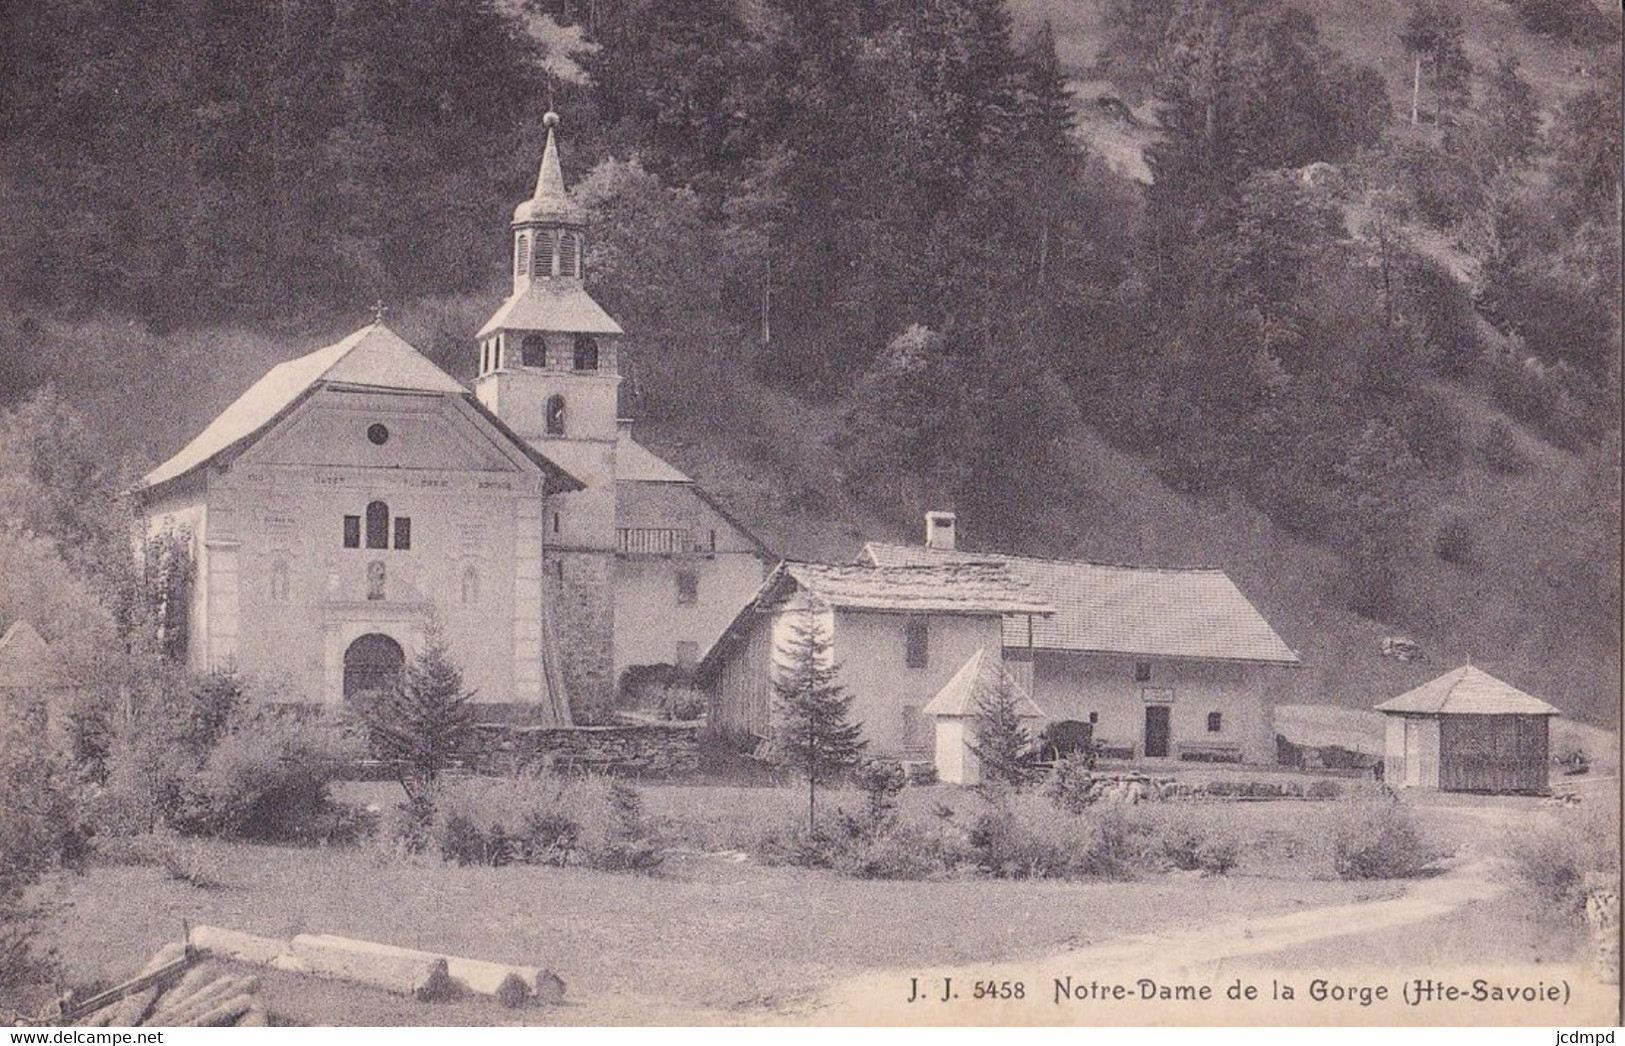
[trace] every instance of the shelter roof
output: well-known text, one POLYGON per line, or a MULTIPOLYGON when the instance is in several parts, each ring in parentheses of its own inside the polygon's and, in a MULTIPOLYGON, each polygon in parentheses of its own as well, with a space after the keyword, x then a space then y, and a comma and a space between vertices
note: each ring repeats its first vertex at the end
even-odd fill
POLYGON ((1375 706, 1377 711, 1390 714, 1549 715, 1561 715, 1557 708, 1471 665, 1465 665, 1403 694, 1375 706))
POLYGON ((1028 692, 997 657, 989 656, 984 648, 979 648, 921 710, 923 716, 973 716, 997 695, 1001 686, 1006 688, 1019 718, 1042 718, 1045 714, 1028 692))
POLYGON ((784 588, 787 580, 831 607, 885 611, 979 614, 1050 614, 1054 608, 999 564, 957 563, 885 567, 784 562, 767 581, 767 591, 784 588))
POLYGON ((69 686, 70 682, 63 674, 59 660, 45 641, 27 621, 19 619, 10 626, 0 638, 0 689, 56 689, 69 686))

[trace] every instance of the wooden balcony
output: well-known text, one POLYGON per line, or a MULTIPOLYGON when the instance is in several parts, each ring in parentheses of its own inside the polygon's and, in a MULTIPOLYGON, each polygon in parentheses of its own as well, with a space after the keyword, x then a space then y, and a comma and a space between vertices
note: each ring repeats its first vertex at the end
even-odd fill
POLYGON ((687 528, 617 528, 617 550, 621 555, 636 556, 708 555, 714 553, 714 537, 704 542, 700 541, 692 530, 687 528))

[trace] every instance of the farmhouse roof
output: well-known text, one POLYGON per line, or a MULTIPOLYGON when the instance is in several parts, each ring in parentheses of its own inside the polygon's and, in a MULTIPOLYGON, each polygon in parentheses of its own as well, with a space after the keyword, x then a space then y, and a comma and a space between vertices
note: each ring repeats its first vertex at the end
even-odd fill
POLYGON ((525 289, 509 297, 475 336, 482 339, 502 329, 613 335, 623 334, 622 328, 583 288, 578 281, 569 279, 533 280, 525 289))
POLYGON ((459 396, 552 477, 552 490, 580 489, 580 482, 529 446, 473 397, 465 388, 380 322, 374 322, 334 344, 276 366, 259 379, 187 445, 144 477, 142 487, 151 488, 178 478, 258 439, 278 418, 320 387, 330 386, 433 393, 459 396))
POLYGON ((1375 706, 1377 711, 1390 714, 1549 715, 1561 715, 1557 708, 1516 688, 1469 664, 1445 674, 1421 686, 1375 706))
POLYGON ((984 703, 994 698, 1002 685, 1007 688, 1018 718, 1042 718, 1044 713, 1025 688, 1014 677, 999 658, 987 656, 985 648, 979 648, 921 710, 923 716, 974 716, 984 703))
POLYGON ((939 564, 886 567, 787 562, 778 567, 763 586, 769 597, 785 592, 792 583, 832 607, 863 610, 942 613, 1047 615, 1054 610, 1047 602, 1028 590, 1028 586, 998 564, 939 564))
POLYGON ((19 619, 10 626, 0 638, 0 689, 56 689, 71 685, 62 673, 59 661, 46 642, 26 620, 19 619))
MULTIPOLYGON (((1013 577, 1026 582, 1033 594, 1054 604, 1054 616, 1032 622, 1031 645, 1038 649, 1163 657, 1296 664, 1299 659, 1223 571, 1212 568, 1172 569, 1114 565, 875 543, 865 544, 863 560, 881 566, 958 563, 1003 565, 1013 577)), ((1028 646, 1026 619, 1005 619, 1005 646, 1028 646)))

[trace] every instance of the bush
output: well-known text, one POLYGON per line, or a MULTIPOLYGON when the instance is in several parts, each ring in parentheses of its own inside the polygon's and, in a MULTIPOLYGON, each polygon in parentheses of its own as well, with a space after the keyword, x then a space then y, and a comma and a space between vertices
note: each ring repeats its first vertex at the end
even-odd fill
POLYGON ((1203 816, 1183 804, 1164 808, 1156 820, 1152 835, 1154 851, 1175 868, 1187 871, 1199 871, 1209 874, 1225 874, 1236 866, 1241 849, 1241 839, 1228 820, 1221 822, 1209 816, 1203 816))
POLYGON ((1148 865, 1150 825, 1114 803, 1083 814, 1072 814, 1031 796, 1007 796, 999 805, 975 818, 968 837, 978 867, 998 878, 1127 878, 1148 865))
POLYGON ((924 824, 909 820, 893 820, 863 833, 847 836, 831 852, 831 866, 843 874, 861 879, 920 880, 949 875, 970 859, 971 855, 963 836, 942 823, 924 824))
POLYGON ((1080 813, 1096 800, 1097 794, 1093 787, 1094 780, 1092 771, 1094 762, 1093 753, 1079 753, 1064 757, 1054 762, 1043 788, 1043 794, 1062 809, 1075 814, 1080 813))
POLYGON ((657 867, 664 857, 644 819, 639 793, 627 783, 603 777, 572 778, 539 772, 522 778, 498 779, 474 778, 444 782, 433 804, 435 812, 429 833, 432 844, 444 859, 461 864, 500 866, 513 863, 583 866, 612 871, 645 871, 657 867))
POLYGON ((871 759, 860 764, 854 774, 855 783, 865 794, 867 802, 867 812, 870 822, 877 825, 894 819, 898 796, 906 784, 906 775, 901 761, 886 759, 871 759))
POLYGON ((1553 811, 1552 819, 1536 827, 1522 828, 1505 836, 1501 847, 1512 881, 1545 903, 1575 919, 1584 912, 1588 876, 1603 876, 1617 884, 1620 868, 1618 810, 1605 801, 1594 805, 1553 811))
POLYGON ((0 1004, 9 1004, 21 989, 49 981, 56 968, 55 955, 37 946, 38 937, 50 912, 47 907, 25 901, 24 891, 44 873, 58 868, 80 869, 90 853, 90 831, 80 814, 79 785, 67 771, 38 748, 0 742, 0 878, 0 1004))
POLYGON ((1339 877, 1348 880, 1411 878, 1422 876, 1445 855, 1434 847, 1424 835, 1413 813, 1397 801, 1381 801, 1372 803, 1352 804, 1335 819, 1331 840, 1333 865, 1339 877))
POLYGON ((355 843, 363 833, 364 819, 359 811, 334 802, 329 789, 353 759, 332 723, 305 721, 275 709, 261 707, 239 717, 212 752, 202 770, 183 787, 184 799, 171 821, 178 830, 191 834, 209 834, 231 839, 307 843, 355 843))

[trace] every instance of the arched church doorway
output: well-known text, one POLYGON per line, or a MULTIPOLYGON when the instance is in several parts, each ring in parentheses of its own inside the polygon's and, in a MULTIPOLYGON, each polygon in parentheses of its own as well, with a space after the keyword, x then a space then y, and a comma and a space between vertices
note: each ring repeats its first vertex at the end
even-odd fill
POLYGON ((361 636, 350 645, 344 656, 343 695, 346 702, 369 699, 393 688, 400 676, 405 660, 403 649, 395 640, 381 633, 370 633, 361 636))

